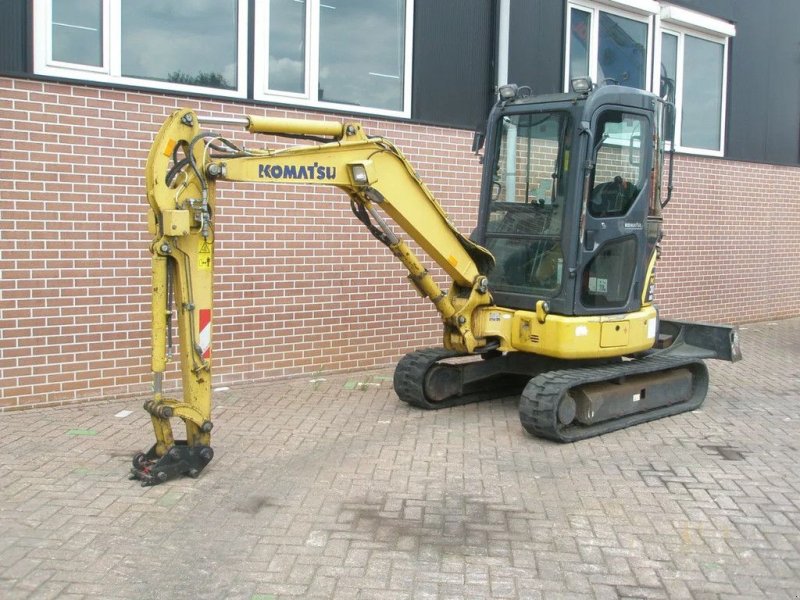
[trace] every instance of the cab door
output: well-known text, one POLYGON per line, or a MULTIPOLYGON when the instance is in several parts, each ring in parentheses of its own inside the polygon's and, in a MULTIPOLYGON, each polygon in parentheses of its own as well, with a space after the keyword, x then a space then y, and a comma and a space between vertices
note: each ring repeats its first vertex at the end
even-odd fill
POLYGON ((651 183, 652 152, 648 150, 652 144, 652 130, 651 117, 647 112, 628 108, 606 106, 596 113, 592 126, 593 148, 589 149, 593 166, 587 180, 588 192, 583 207, 583 224, 578 255, 578 278, 575 297, 574 315, 625 313, 637 310, 641 307, 642 286, 645 275, 646 233, 646 222, 651 183))

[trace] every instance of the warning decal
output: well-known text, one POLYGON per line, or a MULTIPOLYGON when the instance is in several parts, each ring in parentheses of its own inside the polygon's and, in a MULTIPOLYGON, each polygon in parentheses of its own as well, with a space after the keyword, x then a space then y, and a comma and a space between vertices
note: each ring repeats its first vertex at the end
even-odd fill
POLYGON ((211 309, 199 309, 199 330, 198 345, 200 348, 202 359, 209 359, 211 355, 211 309))
POLYGON ((211 270, 212 262, 212 257, 211 248, 207 241, 203 241, 198 252, 198 268, 201 270, 211 270))

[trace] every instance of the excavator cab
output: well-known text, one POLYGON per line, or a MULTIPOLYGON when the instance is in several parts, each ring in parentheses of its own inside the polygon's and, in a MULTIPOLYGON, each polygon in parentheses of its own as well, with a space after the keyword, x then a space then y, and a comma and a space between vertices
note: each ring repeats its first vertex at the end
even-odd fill
POLYGON ((661 231, 660 183, 663 160, 663 102, 653 95, 630 87, 606 86, 589 92, 532 97, 517 92, 504 94, 493 109, 488 126, 477 242, 490 249, 497 263, 489 278, 496 304, 516 309, 535 310, 538 302, 545 302, 549 313, 572 316, 631 313, 652 302, 651 269, 661 231))

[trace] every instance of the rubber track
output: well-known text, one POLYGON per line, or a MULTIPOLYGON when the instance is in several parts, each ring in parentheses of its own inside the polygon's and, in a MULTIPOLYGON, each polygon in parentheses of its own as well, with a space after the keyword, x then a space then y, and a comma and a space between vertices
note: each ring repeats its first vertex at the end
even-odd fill
POLYGON ((425 395, 424 388, 427 372, 438 360, 459 356, 459 353, 441 348, 427 348, 406 354, 399 362, 395 370, 393 381, 394 388, 400 400, 416 407, 429 410, 452 406, 459 403, 449 404, 450 400, 440 403, 430 403, 425 395))
POLYGON ((479 389, 470 393, 454 396, 442 401, 434 402, 430 401, 425 392, 428 371, 440 360, 464 355, 464 354, 440 348, 427 348, 407 354, 399 361, 394 374, 394 389, 400 399, 410 405, 427 410, 436 410, 514 395, 518 395, 522 386, 513 382, 507 385, 502 385, 495 381, 485 389, 479 389))
POLYGON ((519 412, 522 425, 530 434, 561 442, 571 442, 585 439, 648 421, 696 409, 702 404, 705 398, 708 384, 708 372, 702 360, 685 357, 654 356, 646 358, 609 365, 552 371, 538 375, 529 382, 520 398, 519 412), (560 400, 569 389, 585 384, 613 380, 620 377, 660 372, 676 368, 689 365, 694 372, 699 369, 700 375, 693 383, 693 397, 684 402, 653 409, 646 412, 633 414, 588 426, 579 425, 561 426, 557 418, 557 408, 560 400))

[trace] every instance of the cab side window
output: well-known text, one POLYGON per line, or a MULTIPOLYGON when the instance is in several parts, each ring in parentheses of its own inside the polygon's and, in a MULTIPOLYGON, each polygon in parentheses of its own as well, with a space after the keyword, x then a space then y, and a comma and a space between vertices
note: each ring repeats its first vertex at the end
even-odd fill
POLYGON ((596 159, 593 182, 588 208, 592 217, 615 217, 624 216, 630 208, 644 185, 643 158, 643 140, 647 134, 647 121, 643 116, 612 110, 603 114, 598 122, 594 143, 599 144, 596 159))

